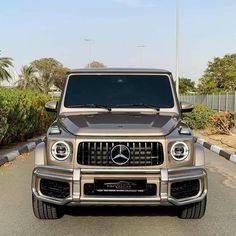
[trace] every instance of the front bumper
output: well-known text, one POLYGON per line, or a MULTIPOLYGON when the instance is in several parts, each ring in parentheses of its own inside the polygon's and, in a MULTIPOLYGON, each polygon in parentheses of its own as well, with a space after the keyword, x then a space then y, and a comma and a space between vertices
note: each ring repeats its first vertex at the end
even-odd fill
POLYGON ((140 168, 132 169, 112 169, 108 168, 98 169, 90 168, 92 169, 67 169, 58 167, 46 166, 40 166, 33 169, 32 184, 32 192, 36 198, 42 201, 60 205, 173 205, 180 206, 189 204, 203 200, 207 194, 207 174, 205 169, 200 167, 184 167, 172 169, 138 169, 140 168), (92 196, 84 194, 84 185, 87 183, 93 183, 95 178, 106 179, 129 179, 133 180, 143 178, 145 178, 149 184, 156 184, 157 193, 153 196, 92 196), (50 197, 43 194, 40 189, 40 183, 41 179, 45 179, 66 182, 70 185, 68 197, 62 199, 60 198, 50 197), (171 196, 171 183, 181 182, 199 179, 199 190, 197 194, 190 197, 177 199, 171 196))

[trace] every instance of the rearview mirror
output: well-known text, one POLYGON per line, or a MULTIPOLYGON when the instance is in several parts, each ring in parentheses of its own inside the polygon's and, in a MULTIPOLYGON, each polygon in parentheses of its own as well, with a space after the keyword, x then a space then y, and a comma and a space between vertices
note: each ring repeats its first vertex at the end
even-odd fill
POLYGON ((193 105, 189 103, 185 102, 181 102, 181 111, 182 113, 191 112, 193 109, 193 105))
POLYGON ((57 106, 58 102, 56 101, 48 101, 45 105, 45 107, 46 111, 51 112, 57 112, 57 106))

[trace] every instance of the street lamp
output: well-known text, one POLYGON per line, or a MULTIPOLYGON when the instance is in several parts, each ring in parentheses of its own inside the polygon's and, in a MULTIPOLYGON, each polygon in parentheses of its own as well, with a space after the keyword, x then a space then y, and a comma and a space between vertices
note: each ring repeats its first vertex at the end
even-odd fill
POLYGON ((179 95, 179 0, 176 0, 176 91, 178 97, 179 95))
POLYGON ((143 64, 143 49, 147 46, 145 45, 137 45, 136 47, 140 49, 140 65, 142 68, 143 64))
POLYGON ((90 64, 92 61, 92 39, 87 38, 83 40, 86 41, 88 44, 88 53, 89 59, 88 68, 90 68, 90 64))

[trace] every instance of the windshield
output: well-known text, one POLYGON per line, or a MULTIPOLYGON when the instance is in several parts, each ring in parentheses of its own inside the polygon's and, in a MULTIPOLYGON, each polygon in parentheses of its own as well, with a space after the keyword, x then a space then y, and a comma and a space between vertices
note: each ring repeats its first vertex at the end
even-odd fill
POLYGON ((159 108, 172 108, 174 105, 172 92, 169 77, 166 75, 112 75, 106 74, 100 75, 95 74, 91 75, 71 75, 69 78, 65 98, 64 107, 81 107, 87 104, 97 104, 109 107, 127 107, 135 105, 153 106, 159 108))

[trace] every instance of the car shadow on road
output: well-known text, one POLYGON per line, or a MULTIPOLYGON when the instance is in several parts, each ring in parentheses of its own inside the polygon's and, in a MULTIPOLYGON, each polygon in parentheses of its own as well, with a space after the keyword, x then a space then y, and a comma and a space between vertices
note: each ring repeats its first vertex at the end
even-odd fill
POLYGON ((177 207, 165 206, 113 206, 77 206, 72 207, 65 207, 63 212, 67 215, 76 216, 100 216, 106 217, 114 216, 112 217, 131 216, 141 217, 150 216, 168 216, 177 217, 179 212, 177 207))

